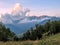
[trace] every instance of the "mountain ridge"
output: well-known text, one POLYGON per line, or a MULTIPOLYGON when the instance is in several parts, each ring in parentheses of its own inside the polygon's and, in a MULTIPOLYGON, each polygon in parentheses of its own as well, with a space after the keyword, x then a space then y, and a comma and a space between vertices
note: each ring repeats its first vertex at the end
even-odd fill
POLYGON ((49 19, 51 21, 60 20, 60 17, 50 16, 45 16, 47 15, 36 17, 38 16, 21 16, 19 15, 15 16, 17 15, 13 16, 9 15, 10 14, 5 14, 5 16, 2 16, 1 20, 3 24, 7 27, 11 29, 11 31, 12 31, 18 34, 21 33, 25 32, 26 31, 32 27, 35 27, 35 24, 45 24, 49 19))

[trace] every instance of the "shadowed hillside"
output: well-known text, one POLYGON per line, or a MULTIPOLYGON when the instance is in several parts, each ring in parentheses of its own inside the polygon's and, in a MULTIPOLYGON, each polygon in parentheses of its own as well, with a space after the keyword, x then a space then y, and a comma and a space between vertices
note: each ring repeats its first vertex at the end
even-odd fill
POLYGON ((16 41, 18 42, 15 41, 7 42, 3 43, 5 42, 0 42, 0 45, 60 45, 60 33, 59 33, 55 35, 53 35, 51 36, 41 40, 31 41, 30 40, 26 41, 16 41))

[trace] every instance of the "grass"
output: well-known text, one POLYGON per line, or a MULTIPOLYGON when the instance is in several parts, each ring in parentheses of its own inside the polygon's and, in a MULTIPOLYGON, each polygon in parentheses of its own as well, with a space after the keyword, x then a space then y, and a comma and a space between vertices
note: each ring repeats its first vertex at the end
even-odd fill
POLYGON ((30 40, 26 41, 16 41, 18 42, 14 41, 4 42, 0 42, 0 45, 60 45, 60 33, 55 35, 54 35, 47 38, 41 40, 31 41, 30 40))

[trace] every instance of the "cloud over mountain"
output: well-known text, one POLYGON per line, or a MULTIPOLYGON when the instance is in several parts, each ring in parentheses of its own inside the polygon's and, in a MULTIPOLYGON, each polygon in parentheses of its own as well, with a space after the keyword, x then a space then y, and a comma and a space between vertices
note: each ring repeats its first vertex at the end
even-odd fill
POLYGON ((15 15, 26 16, 27 13, 31 11, 27 8, 25 10, 22 5, 20 3, 16 3, 12 9, 11 14, 11 15, 15 15))
POLYGON ((24 9, 22 5, 18 3, 16 4, 15 4, 11 10, 11 12, 9 14, 8 12, 4 14, 1 14, 0 17, 0 21, 5 24, 5 26, 11 29, 11 31, 12 31, 18 34, 24 32, 30 28, 30 27, 34 27, 36 23, 37 24, 45 24, 48 20, 52 20, 50 21, 55 20, 60 20, 60 18, 53 17, 45 16, 39 16, 41 17, 33 16, 26 16, 29 11, 30 13, 30 10, 28 8, 24 9))
POLYGON ((17 22, 17 20, 25 19, 23 18, 26 17, 26 14, 31 11, 27 8, 25 9, 23 9, 23 6, 21 4, 17 3, 17 5, 16 3, 12 9, 11 10, 9 14, 8 12, 4 14, 0 14, 0 20, 1 18, 0 22, 1 21, 6 24, 11 24, 9 23, 17 22))
POLYGON ((28 22, 39 21, 41 19, 37 20, 39 19, 36 20, 34 19, 39 17, 36 17, 32 16, 34 17, 26 16, 29 11, 30 13, 30 9, 26 8, 25 10, 22 5, 18 3, 16 3, 11 10, 9 14, 8 12, 4 14, 0 14, 0 21, 1 21, 6 24, 10 24, 14 23, 18 24, 16 23, 24 23, 28 22))
POLYGON ((22 5, 18 3, 16 5, 15 3, 14 9, 13 7, 11 14, 12 12, 12 14, 17 12, 17 13, 22 11, 23 9, 22 5))

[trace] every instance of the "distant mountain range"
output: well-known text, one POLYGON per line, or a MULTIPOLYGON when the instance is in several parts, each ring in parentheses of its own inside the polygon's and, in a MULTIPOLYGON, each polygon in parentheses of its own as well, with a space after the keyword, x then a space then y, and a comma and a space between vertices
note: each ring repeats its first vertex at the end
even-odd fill
POLYGON ((41 17, 33 16, 26 16, 16 15, 14 16, 7 14, 6 13, 4 17, 3 15, 0 21, 2 21, 2 23, 4 23, 6 27, 10 28, 11 30, 12 31, 16 33, 17 34, 19 34, 25 32, 32 27, 35 27, 35 24, 44 24, 49 20, 53 21, 56 20, 60 20, 60 17, 48 16, 39 16, 41 17))

